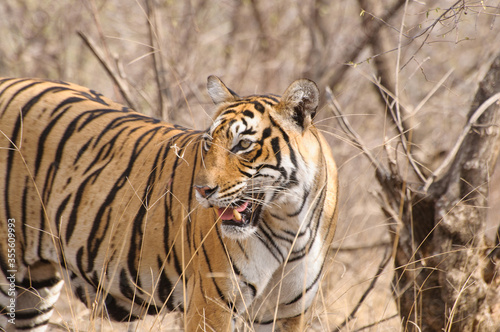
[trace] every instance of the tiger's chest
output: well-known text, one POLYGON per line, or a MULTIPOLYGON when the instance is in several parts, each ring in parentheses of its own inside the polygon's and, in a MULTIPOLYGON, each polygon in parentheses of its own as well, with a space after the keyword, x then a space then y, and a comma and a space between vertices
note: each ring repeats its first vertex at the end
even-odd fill
MULTIPOLYGON (((320 241, 314 241, 317 234, 311 226, 307 224, 298 230, 291 231, 286 228, 282 220, 272 220, 267 219, 262 222, 259 230, 254 237, 245 241, 235 242, 230 255, 232 266, 238 269, 239 273, 233 281, 238 287, 243 299, 247 306, 255 302, 260 306, 267 305, 271 308, 275 307, 277 303, 288 303, 304 292, 304 287, 313 288, 317 277, 321 272, 323 263, 322 250, 320 241), (241 291, 248 288, 247 292, 241 291)), ((288 220, 289 223, 297 223, 297 220, 288 220)), ((289 219, 299 219, 299 216, 289 219)))
POLYGON ((304 230, 301 235, 291 240, 275 238, 272 244, 264 240, 265 234, 258 234, 252 244, 247 244, 249 250, 246 255, 233 255, 233 265, 239 267, 241 273, 232 280, 237 287, 239 296, 234 299, 237 309, 247 311, 257 321, 262 321, 272 320, 276 307, 280 306, 280 313, 283 317, 298 315, 304 307, 308 307, 313 299, 319 285, 318 279, 321 274, 324 260, 321 243, 317 241, 311 242, 311 230, 304 230), (307 243, 311 244, 304 255, 299 254, 307 243), (284 243, 289 243, 285 247, 284 243))

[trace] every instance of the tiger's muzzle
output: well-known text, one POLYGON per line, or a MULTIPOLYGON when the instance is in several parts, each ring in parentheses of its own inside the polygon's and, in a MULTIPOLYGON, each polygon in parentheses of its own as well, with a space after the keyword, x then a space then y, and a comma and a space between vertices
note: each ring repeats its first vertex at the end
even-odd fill
POLYGON ((244 201, 234 206, 218 207, 217 210, 218 217, 222 220, 223 225, 230 226, 244 227, 250 225, 257 226, 262 212, 262 204, 255 204, 249 201, 244 201))
MULTIPOLYGON (((262 201, 264 195, 261 194, 251 200, 245 200, 241 199, 233 202, 231 204, 222 206, 211 202, 207 203, 212 207, 215 207, 218 218, 221 220, 224 227, 237 227, 242 228, 250 226, 257 226, 259 222, 262 211, 262 204, 256 203, 262 201)), ((194 186, 199 196, 203 199, 207 200, 217 192, 218 187, 212 188, 205 186, 194 186)))

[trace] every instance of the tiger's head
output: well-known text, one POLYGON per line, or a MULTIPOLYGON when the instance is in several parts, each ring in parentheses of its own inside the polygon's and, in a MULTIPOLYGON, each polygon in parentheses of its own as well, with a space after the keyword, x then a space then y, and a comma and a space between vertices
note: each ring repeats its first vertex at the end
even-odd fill
POLYGON ((319 91, 315 83, 306 79, 296 80, 287 88, 282 97, 275 95, 256 95, 241 97, 228 88, 219 78, 211 75, 208 79, 208 93, 218 109, 211 126, 203 135, 203 154, 202 166, 195 178, 196 197, 202 206, 215 209, 220 220, 222 233, 230 238, 243 239, 253 234, 257 229, 264 212, 276 210, 295 211, 300 207, 304 194, 313 186, 316 161, 315 155, 320 153, 319 141, 313 132, 312 120, 318 107, 319 91))

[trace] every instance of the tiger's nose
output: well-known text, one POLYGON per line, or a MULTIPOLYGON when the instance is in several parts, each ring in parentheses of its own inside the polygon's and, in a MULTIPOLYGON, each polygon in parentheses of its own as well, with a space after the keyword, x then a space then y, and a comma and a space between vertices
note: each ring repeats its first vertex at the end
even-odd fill
POLYGON ((207 198, 214 194, 217 191, 218 187, 211 188, 208 186, 202 186, 194 185, 194 187, 199 194, 204 198, 207 198))

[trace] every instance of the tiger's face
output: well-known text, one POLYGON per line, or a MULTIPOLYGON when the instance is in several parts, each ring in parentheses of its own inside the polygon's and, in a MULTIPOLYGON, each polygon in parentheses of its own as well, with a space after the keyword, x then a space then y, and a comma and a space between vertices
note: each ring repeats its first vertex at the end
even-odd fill
POLYGON ((282 98, 273 95, 261 96, 240 97, 226 87, 218 78, 211 76, 208 83, 209 94, 219 108, 212 125, 203 136, 203 167, 198 173, 195 179, 196 198, 204 208, 214 208, 221 223, 222 234, 232 238, 239 239, 248 237, 256 231, 264 211, 270 209, 280 208, 280 204, 285 204, 287 196, 293 188, 307 182, 299 179, 307 167, 292 147, 291 139, 295 141, 297 137, 301 137, 307 129, 316 110, 319 92, 313 82, 306 80, 296 81, 289 87, 282 98))

